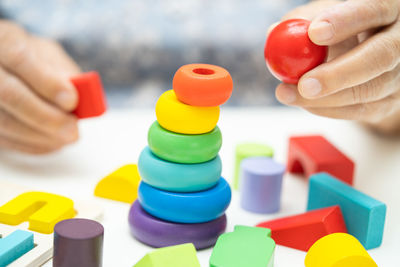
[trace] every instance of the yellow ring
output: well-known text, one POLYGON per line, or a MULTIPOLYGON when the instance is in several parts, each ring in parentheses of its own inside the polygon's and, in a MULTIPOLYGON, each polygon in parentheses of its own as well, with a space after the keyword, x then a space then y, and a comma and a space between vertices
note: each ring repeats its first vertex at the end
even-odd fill
POLYGON ((173 132, 185 134, 201 134, 209 132, 213 130, 217 124, 219 117, 220 110, 218 106, 214 107, 202 107, 186 105, 178 100, 173 90, 169 90, 162 94, 158 100, 156 106, 156 114, 159 124, 164 128, 173 132))

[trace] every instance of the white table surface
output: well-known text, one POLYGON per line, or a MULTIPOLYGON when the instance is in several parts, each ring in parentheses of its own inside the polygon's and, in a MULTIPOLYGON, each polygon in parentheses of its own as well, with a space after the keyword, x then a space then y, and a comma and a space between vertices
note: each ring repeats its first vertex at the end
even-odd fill
MULTIPOLYGON (((57 153, 44 156, 30 156, 9 152, 0 152, 0 179, 44 191, 58 193, 73 198, 96 199, 104 208, 104 218, 102 222, 105 228, 104 267, 117 267, 132 266, 146 253, 153 249, 140 243, 130 236, 127 220, 129 205, 93 197, 94 187, 101 178, 122 165, 129 163, 136 163, 139 153, 147 144, 147 129, 155 119, 154 109, 113 110, 100 118, 87 120, 80 122, 81 136, 79 142, 57 153)), ((297 109, 281 108, 272 108, 258 109, 222 107, 219 125, 223 135, 223 146, 220 153, 223 163, 223 175, 228 181, 232 181, 232 175, 235 143, 246 141, 267 143, 275 149, 275 159, 286 164, 288 137, 294 134, 323 134, 356 162, 356 171, 355 188, 386 203, 388 207, 382 247, 368 251, 380 267, 400 266, 400 192, 400 140, 380 137, 351 122, 321 118, 297 109)), ((261 221, 292 214, 304 212, 307 200, 308 183, 305 179, 287 174, 284 178, 282 197, 282 207, 280 213, 269 215, 259 215, 246 212, 239 207, 240 194, 234 191, 231 205, 227 211, 228 221, 228 231, 232 231, 235 224, 253 225, 261 221)), ((275 253, 275 267, 291 267, 304 266, 304 252, 277 246, 275 253)), ((197 253, 202 266, 208 266, 208 260, 212 250, 208 249, 197 253)), ((44 266, 52 266, 49 262, 44 266)))

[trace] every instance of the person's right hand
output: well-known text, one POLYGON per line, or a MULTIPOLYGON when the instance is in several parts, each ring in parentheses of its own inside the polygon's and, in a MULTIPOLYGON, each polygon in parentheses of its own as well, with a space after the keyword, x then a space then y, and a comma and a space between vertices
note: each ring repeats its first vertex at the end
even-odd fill
POLYGON ((17 25, 5 20, 0 20, 0 148, 15 150, 28 153, 39 154, 51 152, 77 140, 78 136, 77 119, 69 113, 77 106, 77 92, 68 78, 80 72, 79 68, 56 42, 30 35, 17 25))

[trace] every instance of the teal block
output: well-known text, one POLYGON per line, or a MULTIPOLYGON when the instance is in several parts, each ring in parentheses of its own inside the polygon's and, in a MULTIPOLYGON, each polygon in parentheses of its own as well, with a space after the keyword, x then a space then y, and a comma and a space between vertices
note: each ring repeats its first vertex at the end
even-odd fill
POLYGON ((325 173, 318 173, 310 177, 308 201, 307 210, 312 210, 336 205, 340 206, 347 227, 348 233, 356 237, 366 249, 378 248, 381 244, 383 235, 386 213, 386 205, 383 203, 365 194, 342 182, 330 175, 325 173))
POLYGON ((6 266, 11 263, 15 260, 22 256, 29 251, 34 248, 33 233, 21 230, 16 230, 10 234, 5 237, 0 239, 0 267, 6 266))
POLYGON ((270 229, 264 228, 241 226, 235 226, 234 232, 226 233, 219 237, 211 255, 209 263, 211 267, 273 267, 274 263, 274 259, 275 243, 271 237, 271 233, 270 229))

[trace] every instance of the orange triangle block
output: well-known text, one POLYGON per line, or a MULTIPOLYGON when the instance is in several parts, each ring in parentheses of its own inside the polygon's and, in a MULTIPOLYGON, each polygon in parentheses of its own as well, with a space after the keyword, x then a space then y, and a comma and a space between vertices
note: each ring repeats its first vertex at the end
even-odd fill
POLYGON ((264 222, 257 225, 257 227, 269 228, 271 231, 271 237, 277 244, 288 247, 304 251, 306 251, 319 239, 329 234, 338 232, 347 233, 347 229, 343 217, 341 210, 339 206, 331 206, 333 207, 324 208, 311 211, 301 214, 264 222))

